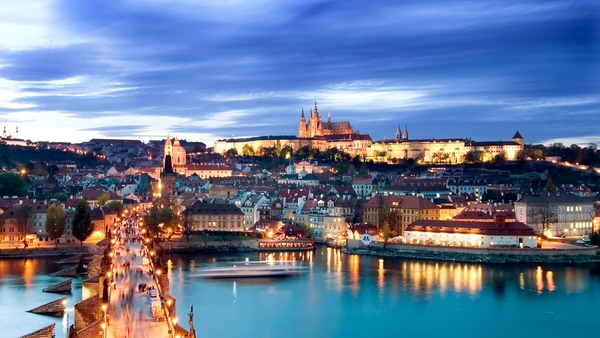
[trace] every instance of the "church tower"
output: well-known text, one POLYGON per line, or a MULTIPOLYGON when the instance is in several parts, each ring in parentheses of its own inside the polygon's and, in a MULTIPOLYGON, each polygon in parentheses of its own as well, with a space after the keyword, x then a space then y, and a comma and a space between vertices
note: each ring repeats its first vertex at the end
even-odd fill
POLYGON ((163 170, 160 175, 161 189, 161 196, 164 198, 171 197, 176 194, 176 185, 177 175, 173 169, 171 155, 165 155, 165 158, 163 170))
POLYGON ((5 138, 7 138, 7 135, 6 126, 4 126, 3 135, 2 137, 5 138))
POLYGON ((298 132, 298 137, 301 138, 307 138, 310 136, 308 135, 307 134, 307 125, 305 117, 303 107, 302 110, 301 115, 298 132))
POLYGON ((17 125, 16 130, 15 138, 17 138, 18 140, 19 136, 19 130, 17 125))
POLYGON ((403 135, 403 140, 408 140, 408 133, 406 125, 405 126, 405 127, 403 135))
POLYGON ((397 141, 401 140, 402 135, 401 130, 399 124, 396 132, 396 140, 399 140, 397 141))

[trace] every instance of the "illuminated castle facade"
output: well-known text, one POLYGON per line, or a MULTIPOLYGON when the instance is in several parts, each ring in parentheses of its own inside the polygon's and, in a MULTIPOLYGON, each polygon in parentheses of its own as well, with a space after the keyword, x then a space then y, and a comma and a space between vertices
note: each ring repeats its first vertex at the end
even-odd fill
POLYGON ((349 121, 335 122, 331 122, 331 115, 329 110, 326 122, 322 122, 322 116, 319 114, 316 100, 315 102, 314 109, 310 110, 310 114, 307 122, 304 115, 304 110, 302 109, 299 126, 298 135, 299 138, 312 138, 316 136, 321 136, 351 134, 355 134, 355 132, 351 126, 349 121))

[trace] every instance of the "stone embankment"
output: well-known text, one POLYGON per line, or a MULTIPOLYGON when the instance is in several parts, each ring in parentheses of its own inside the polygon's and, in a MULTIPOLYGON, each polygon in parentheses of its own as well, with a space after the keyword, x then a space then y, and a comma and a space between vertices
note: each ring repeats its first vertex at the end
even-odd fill
POLYGON ((66 256, 89 253, 93 252, 97 248, 88 246, 69 246, 71 247, 46 248, 8 249, 4 249, 0 250, 0 258, 26 258, 43 257, 62 256, 66 256))
POLYGON ((158 243, 158 251, 174 253, 219 252, 243 252, 256 251, 255 246, 255 241, 239 241, 184 241, 162 242, 158 243))
POLYGON ((576 254, 569 252, 548 251, 526 252, 528 251, 519 252, 515 250, 511 252, 492 251, 486 250, 467 252, 463 251, 439 250, 431 249, 426 247, 418 248, 395 249, 375 247, 358 247, 356 248, 346 248, 342 249, 343 252, 349 254, 368 255, 382 257, 393 257, 415 259, 449 261, 476 263, 577 263, 600 262, 600 255, 593 249, 587 254, 580 253, 576 254))

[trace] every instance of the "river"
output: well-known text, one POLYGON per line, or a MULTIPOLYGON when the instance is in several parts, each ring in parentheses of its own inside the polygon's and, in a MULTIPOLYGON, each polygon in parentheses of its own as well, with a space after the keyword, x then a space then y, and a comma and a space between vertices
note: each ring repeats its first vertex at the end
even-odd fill
MULTIPOLYGON (((530 336, 557 337, 593 334, 595 312, 600 306, 600 264, 562 265, 495 265, 409 260, 348 255, 320 245, 314 252, 209 254, 172 254, 164 258, 171 260, 168 271, 171 295, 177 299, 177 316, 180 324, 187 329, 190 305, 194 305, 194 323, 199 337, 344 337, 403 336, 438 337, 442 336, 489 337, 530 336), (306 267, 305 273, 292 277, 276 279, 205 279, 197 276, 203 268, 234 265, 239 262, 261 260, 281 261, 306 267)), ((57 322, 57 338, 63 337, 61 320, 27 313, 29 309, 60 297, 56 295, 41 293, 42 288, 64 279, 46 276, 59 268, 52 259, 0 260, 0 327, 3 337, 15 337, 53 322, 57 322)), ((68 299, 72 319, 72 304, 81 297, 81 279, 73 283, 75 294, 68 299)))

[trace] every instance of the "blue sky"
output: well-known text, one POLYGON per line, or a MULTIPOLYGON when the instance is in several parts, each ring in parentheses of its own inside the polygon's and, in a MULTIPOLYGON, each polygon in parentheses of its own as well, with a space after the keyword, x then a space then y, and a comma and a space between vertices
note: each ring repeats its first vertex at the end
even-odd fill
POLYGON ((528 142, 600 143, 600 4, 595 0, 581 1, 426 1, 422 0, 260 1, 223 0, 211 1, 155 0, 148 1, 77 1, 28 0, 0 2, 0 122, 11 134, 18 125, 22 139, 81 142, 94 137, 125 138, 147 140, 164 138, 168 132, 190 140, 212 143, 218 137, 296 134, 301 109, 309 110, 316 98, 322 115, 331 109, 332 121, 349 120, 357 131, 370 134, 373 139, 393 138, 397 125, 407 125, 410 138, 470 138, 481 141, 508 140, 518 129, 528 142))

